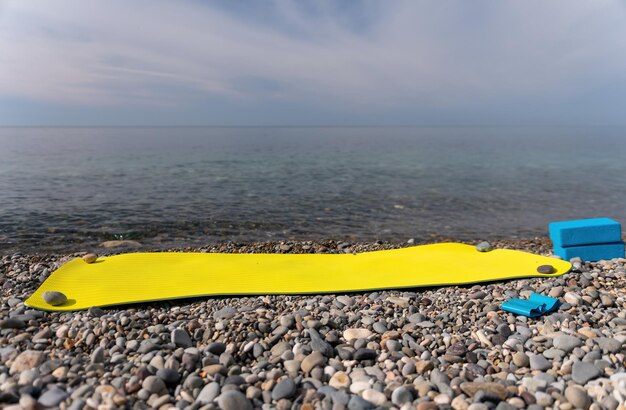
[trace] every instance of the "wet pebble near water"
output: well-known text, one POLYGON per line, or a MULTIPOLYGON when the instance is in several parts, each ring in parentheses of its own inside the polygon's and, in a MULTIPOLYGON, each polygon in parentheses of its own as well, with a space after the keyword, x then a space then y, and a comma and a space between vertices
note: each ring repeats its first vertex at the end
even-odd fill
MULTIPOLYGON (((626 398, 626 278, 625 259, 592 263, 575 262, 573 271, 563 276, 525 279, 475 285, 330 295, 300 295, 193 299, 72 312, 46 312, 29 309, 23 302, 61 262, 81 255, 35 256, 17 254, 3 256, 0 263, 2 293, 0 325, 0 406, 8 409, 58 407, 65 409, 155 408, 164 409, 372 409, 378 407, 403 410, 449 408, 457 410, 540 408, 617 410, 626 398), (533 292, 560 298, 561 307, 555 312, 532 320, 499 310, 501 302, 516 297, 526 298, 533 292)), ((231 244, 208 247, 198 251, 304 253, 319 250, 330 254, 395 248, 406 245, 328 243, 253 244, 235 247, 231 244)), ((547 254, 546 240, 494 242, 494 248, 512 248, 547 254)))

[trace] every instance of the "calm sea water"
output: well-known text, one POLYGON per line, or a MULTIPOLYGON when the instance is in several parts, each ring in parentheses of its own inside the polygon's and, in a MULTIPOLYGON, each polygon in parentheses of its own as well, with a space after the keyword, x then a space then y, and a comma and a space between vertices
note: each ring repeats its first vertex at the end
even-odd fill
POLYGON ((109 128, 1 128, 0 133, 0 252, 82 250, 108 239, 135 239, 151 247, 195 245, 225 241, 247 242, 283 239, 400 240, 445 237, 461 240, 528 237, 545 234, 550 220, 606 216, 626 222, 626 129, 620 128, 109 128))

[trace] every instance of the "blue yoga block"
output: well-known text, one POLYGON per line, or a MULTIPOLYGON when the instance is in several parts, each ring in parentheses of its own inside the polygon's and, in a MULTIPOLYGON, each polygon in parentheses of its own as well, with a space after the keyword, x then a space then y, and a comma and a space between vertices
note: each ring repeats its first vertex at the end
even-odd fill
POLYGON ((596 244, 614 243, 622 240, 621 235, 621 226, 618 222, 608 218, 596 218, 592 219, 576 220, 571 221, 555 222, 549 224, 549 235, 555 247, 568 247, 572 246, 596 244))
POLYGON ((624 258, 625 252, 624 242, 620 241, 620 242, 600 244, 580 246, 564 247, 554 246, 554 254, 559 256, 565 260, 569 260, 575 257, 579 257, 585 261, 591 261, 606 260, 616 258, 624 258))

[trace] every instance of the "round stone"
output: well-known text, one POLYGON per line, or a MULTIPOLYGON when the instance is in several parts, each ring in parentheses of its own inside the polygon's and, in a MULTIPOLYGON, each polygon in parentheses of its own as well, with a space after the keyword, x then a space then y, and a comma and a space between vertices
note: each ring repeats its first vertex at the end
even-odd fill
POLYGON ((272 392, 272 399, 277 401, 284 398, 291 398, 295 394, 296 390, 296 385, 293 379, 287 377, 278 383, 272 392))
POLYGON ((319 352, 313 352, 302 360, 301 369, 306 373, 310 372, 314 368, 317 366, 323 366, 326 362, 326 358, 319 352))
POLYGON ((532 370, 536 370, 545 371, 551 368, 552 364, 542 355, 541 355, 534 354, 529 357, 529 363, 532 370))
POLYGON ((409 403, 413 401, 413 395, 411 391, 407 388, 402 386, 397 388, 392 392, 391 399, 392 403, 397 406, 401 406, 406 403, 409 403))
POLYGON ((243 393, 235 390, 231 390, 223 393, 217 399, 219 407, 224 410, 251 410, 252 406, 250 402, 243 393))
POLYGON ((180 378, 178 372, 173 369, 169 368, 162 368, 164 369, 159 369, 156 374, 156 376, 162 379, 166 384, 170 384, 170 385, 174 384, 178 382, 180 378))
POLYGON ((175 346, 180 347, 187 348, 192 347, 193 343, 189 335, 186 330, 181 328, 177 328, 172 331, 171 336, 171 341, 175 346))
POLYGON ((155 376, 149 376, 143 381, 142 386, 143 388, 150 393, 159 393, 166 388, 164 381, 160 378, 155 376))
POLYGON ((554 272, 554 267, 551 265, 541 265, 537 267, 537 272, 543 274, 550 274, 554 272))
POLYGON ((87 253, 89 254, 85 254, 82 258, 85 262, 89 264, 93 263, 98 259, 98 255, 95 253, 87 253))
POLYGON ((485 241, 482 241, 476 245, 476 250, 480 252, 488 252, 492 250, 490 243, 485 241))
POLYGON ((572 367, 572 380, 577 383, 583 385, 589 381, 598 377, 601 373, 601 371, 591 363, 581 362, 575 362, 572 367))
POLYGON ((221 342, 212 342, 207 345, 206 350, 211 353, 215 355, 220 355, 225 352, 226 348, 225 344, 221 342))
POLYGON ((335 372, 329 381, 329 385, 336 389, 346 388, 351 385, 350 384, 350 379, 348 375, 344 372, 342 371, 335 372))
POLYGON ((557 349, 559 349, 567 353, 571 352, 574 348, 582 345, 582 341, 578 338, 573 336, 567 335, 559 335, 553 339, 553 346, 557 349))
POLYGON ((197 396, 196 401, 202 405, 210 403, 218 396, 220 392, 220 388, 219 384, 215 382, 211 382, 204 386, 197 396))
POLYGON ((344 339, 349 342, 356 339, 363 339, 367 338, 373 334, 370 330, 363 328, 348 328, 350 329, 346 329, 343 333, 344 339))
POLYGON ((356 351, 353 356, 354 360, 372 360, 376 358, 377 356, 377 352, 371 349, 363 348, 361 348, 356 351))
POLYGON ((67 301, 68 300, 65 294, 62 293, 57 291, 47 291, 43 293, 42 297, 45 302, 53 306, 57 306, 61 305, 67 301))
POLYGON ((373 389, 366 389, 368 390, 364 390, 361 394, 363 398, 364 399, 377 406, 380 406, 384 404, 387 400, 387 399, 384 393, 378 391, 373 389))
POLYGON ((580 408, 585 409, 589 407, 590 403, 590 399, 584 389, 579 386, 570 386, 565 389, 565 396, 569 403, 573 405, 576 408, 580 408))

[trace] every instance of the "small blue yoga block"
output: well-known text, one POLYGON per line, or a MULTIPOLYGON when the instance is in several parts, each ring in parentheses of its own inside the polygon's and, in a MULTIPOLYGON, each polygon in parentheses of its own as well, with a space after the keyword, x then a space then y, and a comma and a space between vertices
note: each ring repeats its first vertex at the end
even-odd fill
POLYGON ((533 293, 530 296, 528 300, 518 299, 511 299, 502 303, 501 307, 504 311, 533 318, 533 317, 537 317, 550 312, 558 307, 558 299, 533 293))
POLYGON ((564 247, 582 245, 610 243, 621 241, 621 227, 620 223, 608 218, 596 218, 590 219, 556 222, 549 223, 549 234, 554 246, 564 247))
POLYGON ((579 257, 585 261, 592 261, 606 260, 616 258, 624 258, 625 252, 624 242, 620 241, 620 242, 600 244, 581 246, 564 247, 554 246, 554 254, 559 256, 565 260, 569 260, 575 257, 579 257))

